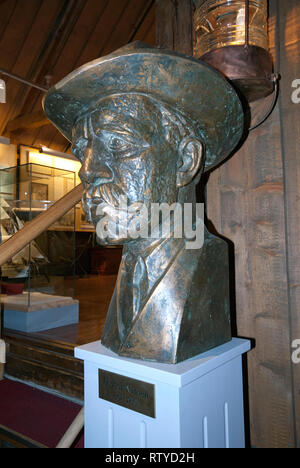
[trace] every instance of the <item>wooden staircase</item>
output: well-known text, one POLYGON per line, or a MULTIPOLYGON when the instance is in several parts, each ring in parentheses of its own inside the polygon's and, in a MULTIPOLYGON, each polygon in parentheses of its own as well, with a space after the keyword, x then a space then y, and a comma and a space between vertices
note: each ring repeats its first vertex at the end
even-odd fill
POLYGON ((4 426, 0 425, 0 448, 17 448, 21 449, 28 448, 47 448, 47 447, 11 429, 4 426))
POLYGON ((4 337, 7 347, 7 352, 5 370, 6 375, 23 381, 32 383, 57 392, 63 395, 81 400, 83 400, 83 363, 74 357, 74 345, 67 343, 50 339, 37 337, 33 334, 27 334, 10 330, 4 330, 4 337))

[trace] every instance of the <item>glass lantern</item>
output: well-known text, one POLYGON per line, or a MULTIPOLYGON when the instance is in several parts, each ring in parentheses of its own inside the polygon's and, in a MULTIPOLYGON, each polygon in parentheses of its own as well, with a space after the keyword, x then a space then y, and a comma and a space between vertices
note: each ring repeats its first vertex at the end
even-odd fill
POLYGON ((219 70, 227 77, 234 82, 249 102, 255 101, 272 93, 274 88, 274 83, 272 79, 273 66, 271 57, 268 51, 268 0, 195 0, 196 9, 194 18, 195 40, 195 47, 194 56, 208 63, 219 70))
MULTIPOLYGON (((246 9, 246 4, 245 0, 207 0, 196 12, 195 19, 196 44, 195 49, 196 55, 200 57, 214 49, 227 46, 238 45, 245 45, 247 40, 246 9)), ((249 31, 248 44, 268 50, 267 14, 267 0, 249 0, 249 31)))

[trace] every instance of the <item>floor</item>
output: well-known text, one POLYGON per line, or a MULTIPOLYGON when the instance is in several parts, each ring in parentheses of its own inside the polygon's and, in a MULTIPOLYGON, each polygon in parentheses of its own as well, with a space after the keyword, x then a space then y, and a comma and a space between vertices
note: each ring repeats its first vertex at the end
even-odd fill
MULTIPOLYGON (((69 426, 80 409, 77 405, 64 399, 55 397, 22 384, 5 380, 0 383, 0 399, 8 411, 4 412, 0 403, 0 448, 30 447, 31 440, 42 444, 47 447, 55 447, 60 438, 69 426), (9 398, 14 394, 9 386, 14 386, 15 397, 11 402, 9 398), (53 407, 50 411, 49 403, 53 401, 53 407), (29 441, 22 436, 29 437, 29 441), (15 400, 19 404, 13 404, 15 400), (51 417, 56 414, 56 418, 51 417)), ((102 275, 98 274, 76 279, 76 297, 80 304, 80 316, 78 324, 62 327, 27 335, 42 338, 46 341, 59 341, 76 346, 101 339, 102 332, 108 308, 113 293, 117 275, 102 275)), ((61 291, 57 286, 54 293, 64 295, 72 289, 73 279, 65 279, 60 285, 61 291)), ((72 447, 77 448, 83 448, 83 437, 82 432, 72 447)))
MULTIPOLYGON (((34 334, 40 337, 44 336, 48 338, 58 340, 77 345, 81 345, 87 343, 100 339, 104 325, 105 319, 116 281, 116 275, 90 275, 88 278, 76 278, 76 299, 78 299, 80 304, 80 309, 79 324, 75 324, 37 333, 34 334)), ((65 288, 68 289, 72 280, 65 279, 65 288)))
MULTIPOLYGON (((5 379, 0 382, 0 448, 52 448, 56 447, 58 443, 78 414, 81 410, 81 406, 75 403, 24 384, 7 379, 5 379), (40 443, 44 447, 38 447, 40 443)), ((83 448, 83 432, 82 430, 71 448, 83 448)))

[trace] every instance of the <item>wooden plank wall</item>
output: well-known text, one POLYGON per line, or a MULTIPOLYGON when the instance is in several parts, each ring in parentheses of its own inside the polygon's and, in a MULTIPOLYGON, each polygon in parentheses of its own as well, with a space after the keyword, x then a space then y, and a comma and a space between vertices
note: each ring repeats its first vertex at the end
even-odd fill
MULTIPOLYGON (((279 46, 279 69, 282 74, 282 83, 280 100, 281 136, 285 190, 286 229, 287 259, 287 273, 289 289, 289 303, 290 337, 291 341, 300 340, 300 209, 300 101, 296 105, 291 99, 291 85, 298 79, 298 90, 300 79, 300 5, 298 0, 285 0, 284 2, 277 0, 276 4, 277 8, 278 30, 277 42, 279 46)), ((295 433, 295 444, 300 448, 300 363, 292 365, 292 387, 295 433)), ((292 91, 296 91, 293 86, 292 91)))
MULTIPOLYGON (((236 332, 238 336, 253 338, 255 346, 248 356, 248 396, 251 445, 259 448, 300 447, 300 364, 292 364, 292 341, 300 338, 300 131, 300 104, 292 103, 293 81, 300 78, 300 0, 269 0, 270 16, 270 48, 275 64, 275 70, 281 74, 281 91, 277 106, 271 117, 260 127, 251 133, 242 147, 232 158, 210 174, 207 185, 207 213, 210 223, 218 233, 228 239, 233 257, 231 276, 234 294, 233 311, 236 317, 236 332)), ((177 4, 168 0, 158 0, 158 8, 170 8, 170 3, 177 4)), ((165 28, 157 16, 157 28, 165 28)), ((190 39, 183 35, 182 42, 186 43, 190 39)))
POLYGON ((300 76, 300 6, 297 0, 280 1, 270 0, 270 47, 275 63, 275 70, 281 73, 281 93, 277 107, 266 123, 252 133, 240 151, 218 170, 211 174, 207 188, 207 203, 208 217, 213 223, 217 231, 232 241, 235 248, 235 280, 237 331, 239 335, 254 338, 256 348, 248 355, 251 444, 258 447, 294 447, 300 445, 300 367, 291 362, 292 341, 300 337, 299 304, 297 300, 300 286, 299 269, 299 189, 299 164, 298 160, 300 123, 300 107, 292 103, 291 97, 293 80, 300 76))

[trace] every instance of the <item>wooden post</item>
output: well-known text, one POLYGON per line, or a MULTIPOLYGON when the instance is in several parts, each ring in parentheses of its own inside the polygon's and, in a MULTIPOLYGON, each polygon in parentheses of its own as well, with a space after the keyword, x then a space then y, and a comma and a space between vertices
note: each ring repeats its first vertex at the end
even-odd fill
POLYGON ((156 0, 156 42, 157 46, 166 49, 173 50, 191 56, 193 55, 193 12, 194 8, 192 0, 156 0))

